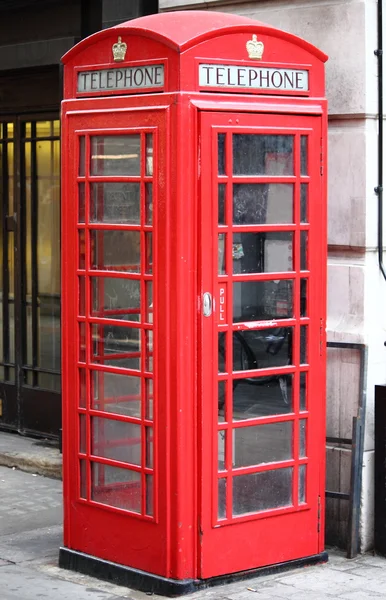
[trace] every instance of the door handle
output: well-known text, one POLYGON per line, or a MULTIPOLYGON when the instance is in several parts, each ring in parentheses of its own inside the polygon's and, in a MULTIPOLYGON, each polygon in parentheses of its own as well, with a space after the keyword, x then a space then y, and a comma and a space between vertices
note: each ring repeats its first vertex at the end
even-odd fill
POLYGON ((206 291, 203 295, 203 315, 206 317, 210 317, 212 313, 212 297, 210 293, 206 291))

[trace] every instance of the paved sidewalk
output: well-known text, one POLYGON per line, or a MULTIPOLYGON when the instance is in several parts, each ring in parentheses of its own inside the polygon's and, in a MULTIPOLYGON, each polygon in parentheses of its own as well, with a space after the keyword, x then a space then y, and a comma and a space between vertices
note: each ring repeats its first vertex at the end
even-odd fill
MULTIPOLYGON (((0 600, 115 600, 147 600, 148 594, 121 587, 73 572, 58 569, 58 553, 62 540, 62 494, 61 481, 0 466, 0 600)), ((361 600, 386 598, 386 559, 368 554, 348 561, 342 552, 330 549, 330 561, 326 564, 303 568, 284 573, 251 579, 236 583, 211 588, 186 596, 187 600, 361 600)), ((3 436, 10 434, 0 434, 0 449, 7 443, 3 436)), ((153 595, 153 600, 160 600, 160 596, 153 595)))
POLYGON ((62 465, 62 458, 58 448, 47 440, 39 440, 15 434, 0 432, 0 466, 15 467, 24 471, 58 479, 61 479, 62 465))

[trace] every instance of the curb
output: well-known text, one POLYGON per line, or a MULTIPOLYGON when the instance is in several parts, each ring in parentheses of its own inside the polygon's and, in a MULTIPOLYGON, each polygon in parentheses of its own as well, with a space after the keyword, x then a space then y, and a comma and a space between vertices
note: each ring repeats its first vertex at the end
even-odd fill
POLYGON ((0 466, 19 469, 19 470, 55 479, 62 480, 62 462, 61 457, 51 456, 53 457, 41 457, 35 456, 25 453, 4 453, 0 453, 0 466))

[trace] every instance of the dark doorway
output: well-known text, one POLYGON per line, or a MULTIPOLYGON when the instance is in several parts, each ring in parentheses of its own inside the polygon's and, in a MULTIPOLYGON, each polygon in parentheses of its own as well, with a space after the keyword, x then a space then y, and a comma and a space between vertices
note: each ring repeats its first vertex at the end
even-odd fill
POLYGON ((57 114, 4 117, 0 122, 0 220, 1 224, 0 241, 0 427, 17 431, 57 437, 61 424, 60 368, 60 126, 57 114))

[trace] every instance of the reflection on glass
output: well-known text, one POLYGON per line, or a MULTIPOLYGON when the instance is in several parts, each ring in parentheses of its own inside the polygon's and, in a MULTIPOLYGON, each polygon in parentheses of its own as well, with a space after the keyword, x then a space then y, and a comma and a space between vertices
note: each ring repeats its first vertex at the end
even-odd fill
POLYGON ((79 139, 79 164, 78 173, 80 177, 84 177, 85 175, 85 136, 80 136, 79 139))
POLYGON ((79 265, 79 269, 85 270, 86 258, 86 249, 85 232, 82 228, 78 233, 78 243, 79 265))
POLYGON ((218 135, 218 174, 221 175, 225 175, 225 143, 226 135, 222 133, 218 135))
POLYGON ((86 295, 85 278, 86 277, 80 277, 78 278, 79 284, 79 315, 81 316, 85 316, 86 295))
POLYGON ((221 373, 225 373, 226 371, 226 336, 227 334, 223 332, 219 332, 218 337, 218 372, 221 373))
POLYGON ((248 427, 243 427, 234 429, 233 466, 237 468, 282 461, 293 459, 292 445, 293 433, 293 421, 285 422, 273 423, 248 427))
POLYGON ((226 431, 222 430, 218 432, 218 470, 220 471, 225 469, 225 459, 226 437, 226 431))
POLYGON ((218 187, 218 224, 221 225, 225 225, 226 220, 225 219, 225 207, 226 189, 226 185, 224 184, 219 184, 218 187))
POLYGON ((151 516, 153 516, 153 475, 146 474, 145 478, 146 482, 146 515, 151 516))
POLYGON ((146 176, 152 176, 153 174, 153 134, 146 134, 146 168, 145 170, 146 176))
POLYGON ((306 317, 307 315, 307 307, 308 303, 307 294, 307 288, 308 280, 306 279, 301 279, 300 282, 300 316, 302 317, 306 317))
POLYGON ((304 364, 308 362, 308 345, 307 340, 308 330, 307 326, 301 326, 300 329, 300 364, 304 364))
POLYGON ((145 332, 146 346, 146 371, 150 372, 151 374, 153 371, 153 330, 149 330, 145 332))
POLYGON ((79 407, 82 408, 86 408, 87 402, 86 378, 86 373, 85 369, 79 369, 79 407))
POLYGON ((149 420, 153 420, 153 409, 154 399, 153 384, 153 380, 149 378, 150 379, 145 379, 146 402, 145 418, 149 420))
POLYGON ((308 231, 301 231, 300 234, 300 268, 302 270, 307 270, 308 268, 308 231))
POLYGON ((80 477, 80 497, 84 499, 87 499, 87 461, 85 460, 80 460, 79 463, 80 469, 79 473, 80 477))
POLYGON ((218 422, 224 422, 225 420, 226 395, 226 382, 224 381, 219 381, 218 384, 218 422))
POLYGON ((145 283, 146 301, 146 313, 145 318, 146 322, 151 323, 153 323, 153 314, 154 310, 153 303, 153 282, 151 281, 146 281, 145 283))
POLYGON ((299 468, 299 483, 298 487, 299 503, 302 504, 306 503, 306 465, 300 465, 299 468))
POLYGON ((218 519, 225 519, 226 517, 226 488, 227 480, 224 478, 222 478, 218 480, 218 519))
POLYGON ((307 377, 306 373, 301 372, 303 373, 300 373, 300 410, 304 412, 307 408, 306 397, 307 397, 306 390, 306 385, 307 377))
POLYGON ((130 511, 136 513, 141 513, 141 498, 142 494, 141 481, 141 474, 138 472, 93 462, 92 461, 91 466, 92 483, 91 481, 91 500, 106 505, 130 511))
POLYGON ((308 221, 308 184, 301 184, 300 187, 300 219, 301 223, 307 223, 308 221))
POLYGON ((218 234, 218 275, 222 275, 226 274, 226 234, 218 234))
POLYGON ((151 183, 146 183, 145 186, 145 221, 146 225, 152 225, 153 221, 153 184, 151 183))
POLYGON ((293 375, 272 375, 274 376, 233 379, 233 420, 237 421, 280 414, 287 414, 292 412, 293 398, 293 375))
POLYGON ((287 272, 293 270, 293 232, 257 232, 239 233, 235 232, 233 235, 233 273, 287 272))
POLYGON ((78 186, 78 222, 81 223, 85 223, 85 184, 83 183, 79 183, 78 186))
POLYGON ((140 322, 140 281, 125 278, 97 277, 91 278, 92 288, 92 315, 107 318, 136 322, 140 322))
POLYGON ((147 427, 145 428, 146 432, 146 467, 149 468, 153 468, 153 428, 151 427, 147 427))
POLYGON ((140 377, 122 375, 100 371, 92 371, 91 386, 91 409, 127 416, 141 418, 141 381, 140 377))
POLYGON ((233 224, 238 225, 263 224, 284 224, 293 223, 293 203, 294 187, 292 184, 256 183, 233 184, 233 224))
POLYGON ((233 171, 234 175, 267 175, 278 176, 293 175, 294 171, 293 166, 293 155, 294 135, 289 135, 233 134, 233 171))
POLYGON ((130 423, 97 417, 91 417, 92 432, 91 441, 91 453, 94 455, 140 466, 141 464, 141 424, 130 423))
POLYGON ((134 134, 132 135, 100 136, 91 136, 91 175, 108 176, 140 176, 140 134, 134 134))
POLYGON ((300 136, 301 154, 301 175, 308 175, 308 136, 300 136))
POLYGON ((284 366, 292 364, 292 327, 281 327, 275 328, 256 330, 236 331, 233 335, 233 370, 238 371, 251 370, 284 366))
POLYGON ((145 232, 145 245, 146 249, 145 258, 145 272, 149 274, 152 274, 153 270, 153 250, 152 245, 153 243, 152 234, 151 232, 147 232, 146 234, 145 232))
POLYGON ((307 455, 306 448, 306 429, 307 421, 306 419, 303 419, 299 420, 299 457, 302 458, 306 456, 307 455))
POLYGON ((140 330, 135 328, 115 326, 115 325, 99 325, 94 324, 92 327, 93 343, 92 348, 93 352, 92 361, 96 363, 130 369, 139 370, 140 368, 141 347, 140 330))
POLYGON ((91 188, 90 211, 90 221, 96 223, 136 224, 140 225, 140 184, 132 182, 128 183, 116 182, 105 182, 101 183, 92 183, 91 188))
POLYGON ((233 318, 234 322, 245 321, 269 320, 281 318, 289 318, 293 317, 293 280, 271 280, 267 281, 246 281, 233 283, 233 318))
POLYGON ((292 484, 293 468, 286 468, 238 476, 233 477, 233 516, 290 506, 292 505, 292 484))
POLYGON ((140 234, 138 231, 106 230, 93 230, 90 232, 91 246, 91 268, 94 269, 115 271, 140 272, 140 234))
POLYGON ((80 413, 79 418, 79 452, 85 454, 86 452, 86 427, 87 425, 86 420, 86 416, 80 413))

